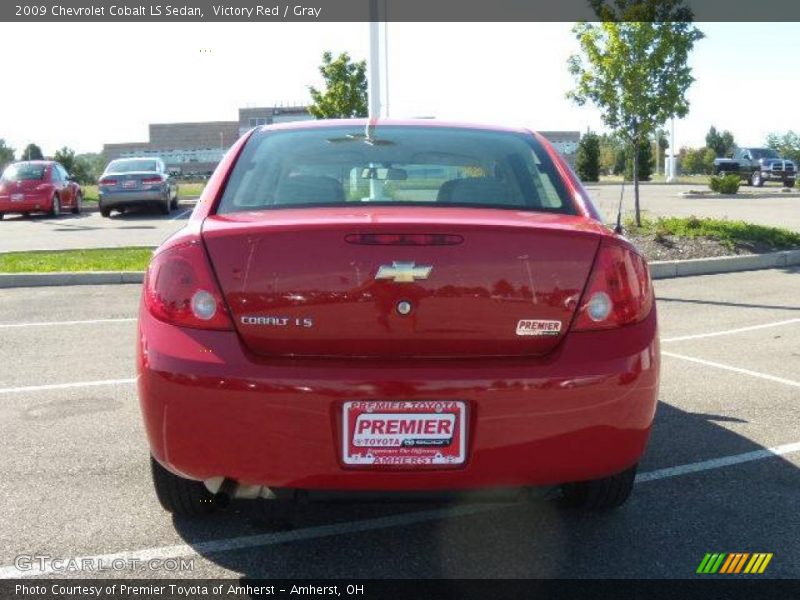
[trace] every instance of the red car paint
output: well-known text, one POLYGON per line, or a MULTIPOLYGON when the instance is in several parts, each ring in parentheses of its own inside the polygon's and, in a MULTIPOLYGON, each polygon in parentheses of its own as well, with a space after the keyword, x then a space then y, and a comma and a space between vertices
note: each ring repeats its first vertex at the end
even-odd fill
MULTIPOLYGON (((623 470, 638 462, 649 436, 657 403, 660 364, 656 311, 644 262, 628 242, 604 227, 583 188, 567 166, 542 139, 571 196, 577 216, 472 207, 317 207, 216 214, 217 204, 249 133, 232 147, 211 178, 186 227, 160 247, 151 266, 140 311, 138 345, 139 395, 152 455, 170 471, 197 480, 223 476, 239 482, 281 488, 360 490, 432 490, 551 484, 600 478, 623 470), (346 465, 342 453, 344 404, 356 401, 439 401, 466 403, 466 458, 454 465, 346 465), (374 279, 378 267, 394 260, 434 265, 431 278, 406 284, 374 279), (193 317, 179 300, 183 286, 209 288, 220 309, 208 323, 193 317), (605 291, 615 304, 607 322, 596 328, 587 316, 590 292, 605 291), (241 319, 251 314, 288 316, 287 326, 251 327, 241 319), (159 296, 158 279, 169 273, 180 282, 159 296), (414 318, 403 317, 394 310, 400 300, 411 302, 414 318), (300 324, 313 317, 312 334, 300 324), (527 329, 555 335, 524 336, 527 329), (196 270, 169 271, 188 263, 196 270), (395 245, 405 235, 411 242, 395 245)), ((313 122, 269 127, 273 130, 332 127, 342 122, 313 122)), ((408 127, 459 126, 426 121, 397 123, 408 127)))
POLYGON ((22 164, 40 164, 45 167, 44 178, 40 180, 30 181, 10 181, 0 180, 0 214, 40 212, 52 212, 54 199, 58 197, 62 211, 75 207, 79 201, 79 197, 82 192, 80 186, 76 183, 59 176, 56 170, 56 163, 52 161, 27 161, 22 164), (20 200, 11 200, 20 193, 24 198, 20 200))

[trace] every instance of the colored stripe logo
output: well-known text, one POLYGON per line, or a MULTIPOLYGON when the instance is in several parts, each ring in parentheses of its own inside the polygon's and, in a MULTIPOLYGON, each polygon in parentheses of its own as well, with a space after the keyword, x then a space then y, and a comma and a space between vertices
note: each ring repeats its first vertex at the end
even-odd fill
POLYGON ((699 574, 759 574, 764 573, 773 556, 773 553, 706 553, 696 571, 699 574))

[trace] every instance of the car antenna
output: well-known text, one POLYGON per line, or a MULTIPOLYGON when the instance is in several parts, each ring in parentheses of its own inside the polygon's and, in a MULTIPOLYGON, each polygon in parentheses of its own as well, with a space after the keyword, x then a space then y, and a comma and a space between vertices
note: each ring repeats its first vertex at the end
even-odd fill
POLYGON ((622 225, 622 213, 623 199, 625 188, 625 175, 623 172, 623 177, 617 214, 616 219, 616 224, 613 231, 618 234, 622 234, 623 230, 622 225))

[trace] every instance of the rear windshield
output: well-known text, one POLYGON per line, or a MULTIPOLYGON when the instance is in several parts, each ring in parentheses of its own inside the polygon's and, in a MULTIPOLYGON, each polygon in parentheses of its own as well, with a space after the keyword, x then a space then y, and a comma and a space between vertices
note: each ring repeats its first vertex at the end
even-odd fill
POLYGON ((157 165, 156 161, 150 160, 121 160, 111 162, 106 169, 106 173, 146 172, 153 172, 157 171, 157 165))
POLYGON ((30 181, 43 180, 45 175, 46 165, 40 164, 21 163, 9 165, 4 171, 2 175, 2 180, 9 181, 30 181))
POLYGON ((574 214, 574 207, 549 157, 533 136, 515 133, 453 128, 388 126, 366 129, 356 126, 280 131, 258 131, 248 141, 231 174, 217 212, 224 213, 291 207, 331 206, 355 203, 432 206, 450 205, 516 209, 574 214))

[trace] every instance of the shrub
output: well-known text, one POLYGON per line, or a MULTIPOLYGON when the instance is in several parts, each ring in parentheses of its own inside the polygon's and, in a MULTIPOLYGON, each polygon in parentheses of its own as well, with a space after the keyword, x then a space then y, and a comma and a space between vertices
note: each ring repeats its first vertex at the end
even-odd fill
POLYGON ((709 186, 712 191, 724 194, 737 194, 741 180, 738 175, 729 174, 724 176, 711 176, 709 186))

